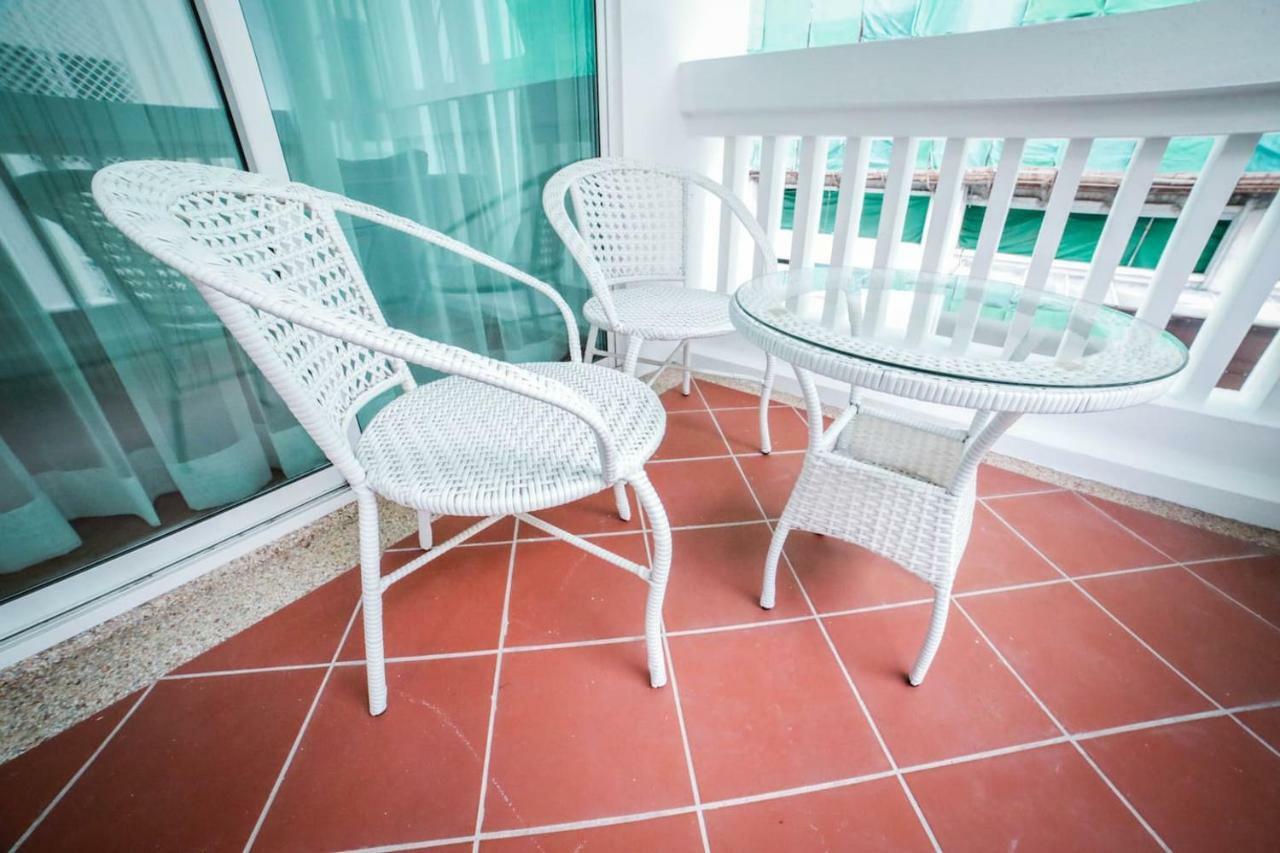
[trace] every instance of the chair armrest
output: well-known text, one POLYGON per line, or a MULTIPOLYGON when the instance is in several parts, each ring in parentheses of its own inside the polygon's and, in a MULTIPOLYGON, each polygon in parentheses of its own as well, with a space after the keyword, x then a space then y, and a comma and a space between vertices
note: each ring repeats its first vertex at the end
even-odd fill
POLYGON ((479 355, 458 347, 426 339, 403 330, 376 323, 354 314, 335 310, 300 297, 285 290, 265 295, 257 288, 237 283, 240 271, 226 270, 215 279, 205 278, 207 284, 225 295, 261 311, 319 333, 424 367, 474 380, 560 408, 585 423, 595 434, 605 481, 612 484, 617 478, 617 455, 612 436, 602 415, 593 403, 568 386, 510 363, 479 355))
POLYGON ((571 309, 560 294, 548 284, 502 261, 459 241, 404 217, 393 214, 376 207, 355 201, 339 195, 325 192, 322 197, 332 208, 412 236, 459 255, 536 290, 555 304, 564 321, 569 340, 571 361, 582 361, 581 339, 578 325, 571 309))

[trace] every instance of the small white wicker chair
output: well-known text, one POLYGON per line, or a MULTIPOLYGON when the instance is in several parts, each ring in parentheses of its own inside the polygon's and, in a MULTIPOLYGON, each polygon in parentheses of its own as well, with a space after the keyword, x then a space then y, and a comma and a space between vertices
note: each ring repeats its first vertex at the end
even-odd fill
MULTIPOLYGON (((585 361, 594 363, 598 333, 603 329, 609 337, 608 353, 618 363, 617 335, 628 339, 621 367, 629 376, 636 373, 643 341, 678 341, 670 356, 653 375, 654 381, 678 353, 682 353, 682 394, 689 395, 691 341, 734 333, 729 317, 731 294, 687 287, 689 214, 692 191, 697 187, 718 199, 747 228, 767 273, 777 269, 775 253, 762 229, 739 198, 722 185, 694 172, 617 158, 595 158, 574 163, 556 172, 544 187, 543 202, 546 215, 575 258, 592 288, 593 295, 584 305, 583 314, 590 324, 585 361), (571 220, 565 206, 566 194, 571 198, 574 214, 571 220)), ((774 356, 767 354, 759 411, 762 453, 771 451, 767 412, 775 371, 774 356)), ((619 494, 619 512, 627 518, 625 498, 619 494)))
POLYGON ((385 711, 387 698, 382 631, 382 594, 394 583, 509 514, 631 572, 650 584, 644 619, 651 684, 658 688, 667 682, 661 639, 661 611, 671 558, 670 530, 664 509, 643 468, 663 437, 666 413, 653 391, 634 378, 582 364, 577 324, 564 300, 544 282, 419 224, 334 194, 239 171, 185 163, 145 161, 115 164, 96 173, 93 194, 109 220, 138 245, 191 280, 356 494, 369 707, 374 716, 385 711), (569 363, 507 364, 389 327, 342 232, 336 213, 367 220, 427 241, 531 287, 556 304, 567 327, 572 359, 569 363), (640 566, 528 514, 630 483, 653 529, 651 566, 640 566), (423 555, 383 577, 376 499, 376 495, 417 510, 423 555), (432 548, 430 523, 437 513, 487 517, 432 548), (365 403, 394 388, 404 391, 359 432, 355 417, 365 403), (408 362, 452 375, 419 387, 409 372, 408 362))

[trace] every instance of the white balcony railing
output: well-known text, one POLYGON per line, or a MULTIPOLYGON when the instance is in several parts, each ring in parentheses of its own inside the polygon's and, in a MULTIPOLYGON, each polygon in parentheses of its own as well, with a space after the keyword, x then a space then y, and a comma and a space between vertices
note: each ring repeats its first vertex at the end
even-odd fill
MULTIPOLYGON (((977 246, 966 261, 970 275, 990 276, 1029 138, 1069 139, 1044 209, 1043 223, 1022 280, 1029 287, 1046 287, 1093 141, 1104 137, 1139 140, 1107 211, 1107 219, 1077 295, 1103 302, 1115 277, 1171 136, 1213 136, 1212 153, 1187 197, 1138 309, 1139 317, 1162 326, 1167 323, 1216 224, 1238 212, 1226 210, 1261 134, 1280 129, 1280 13, 1271 0, 1216 0, 1162 11, 1002 31, 700 60, 680 64, 677 85, 686 129, 692 136, 723 138, 723 181, 744 196, 755 195, 761 225, 778 237, 789 143, 800 138, 790 262, 794 267, 814 264, 829 139, 844 138, 845 153, 830 260, 835 266, 851 260, 866 187, 869 143, 877 137, 893 139, 872 266, 913 264, 928 272, 954 262, 965 193, 966 151, 973 140, 1003 139, 1003 153, 993 176, 977 246), (921 250, 906 260, 899 241, 913 184, 916 148, 923 137, 946 139, 921 250), (761 140, 758 189, 748 185, 755 140, 761 140)), ((1213 299, 1192 345, 1190 363, 1169 399, 1126 415, 1123 426, 1159 444, 1161 432, 1140 427, 1155 416, 1176 422, 1181 434, 1124 460, 1120 467, 1143 474, 1117 483, 1257 522, 1280 525, 1280 334, 1273 339, 1239 390, 1215 387, 1280 280, 1280 203, 1263 198, 1264 207, 1231 243, 1230 256, 1213 266, 1213 299)), ((748 277, 738 234, 726 217, 721 224, 715 280, 720 288, 748 277)), ((1031 424, 1023 433, 1023 444, 1072 445, 1051 426, 1031 424)), ((1102 480, 1101 468, 1078 459, 1062 466, 1102 480)), ((1077 441, 1070 453, 1085 458, 1093 451, 1077 441)))

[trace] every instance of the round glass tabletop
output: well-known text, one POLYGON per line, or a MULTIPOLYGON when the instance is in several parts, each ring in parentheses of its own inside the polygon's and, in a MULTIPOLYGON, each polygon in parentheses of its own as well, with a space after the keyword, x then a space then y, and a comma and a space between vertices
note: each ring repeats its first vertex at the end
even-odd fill
POLYGON ((735 292, 736 305, 749 317, 779 333, 834 353, 901 369, 966 380, 1013 385, 1070 388, 1100 388, 1153 382, 1178 372, 1187 362, 1187 349, 1171 334, 1120 310, 1009 283, 905 271, 846 268, 817 268, 771 273, 744 284, 735 292))

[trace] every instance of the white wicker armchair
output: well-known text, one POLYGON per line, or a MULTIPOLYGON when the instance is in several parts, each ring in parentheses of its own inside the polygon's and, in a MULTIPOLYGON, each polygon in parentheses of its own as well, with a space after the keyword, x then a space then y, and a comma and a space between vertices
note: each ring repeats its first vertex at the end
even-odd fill
POLYGON ((188 277, 354 490, 359 510, 359 548, 369 707, 375 716, 386 709, 386 690, 381 607, 383 593, 394 583, 509 514, 633 573, 649 584, 645 623, 650 679, 655 688, 667 682, 661 639, 661 612, 672 551, 666 512, 642 468, 663 438, 666 414, 653 392, 636 378, 582 364, 577 324, 564 300, 544 282, 414 222, 331 193, 233 170, 185 163, 144 161, 111 165, 94 176, 93 195, 111 222, 142 248, 188 277), (555 303, 567 326, 572 360, 566 363, 507 364, 389 327, 337 222, 336 212, 368 220, 437 245, 531 287, 555 303), (650 567, 640 566, 528 514, 631 483, 650 522, 654 547, 650 567), (417 510, 424 555, 382 576, 376 495, 417 510), (430 524, 436 514, 486 516, 483 520, 432 548, 430 524), (356 416, 365 403, 393 388, 403 391, 359 432, 356 416), (419 387, 408 370, 409 362, 451 375, 419 387))
MULTIPOLYGON (((748 231, 768 273, 777 269, 775 254, 763 230, 739 198, 722 185, 694 172, 617 158, 599 158, 576 162, 558 171, 544 187, 543 204, 549 220, 569 248, 592 287, 593 294, 582 310, 590 325, 585 361, 594 362, 598 332, 607 331, 610 342, 607 349, 616 364, 619 356, 615 336, 627 338, 621 365, 625 373, 635 375, 643 341, 674 341, 678 344, 653 377, 682 352, 683 394, 689 395, 691 341, 733 333, 729 317, 731 294, 687 287, 689 210, 692 193, 697 188, 717 198, 748 231), (571 220, 565 205, 566 194, 571 198, 574 215, 571 220)), ((767 353, 760 405, 761 451, 767 454, 771 450, 767 412, 775 371, 775 358, 767 353)))

